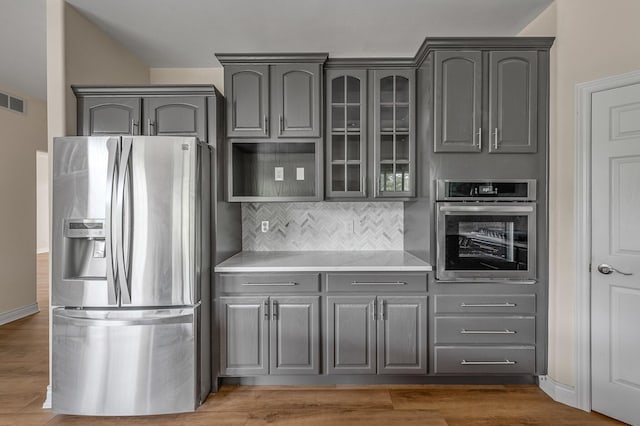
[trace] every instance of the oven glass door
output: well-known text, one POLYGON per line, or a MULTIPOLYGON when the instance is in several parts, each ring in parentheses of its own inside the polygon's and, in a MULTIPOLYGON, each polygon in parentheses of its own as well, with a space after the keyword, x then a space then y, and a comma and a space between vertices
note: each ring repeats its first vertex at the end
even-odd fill
POLYGON ((535 279, 535 203, 438 203, 438 280, 477 279, 488 280, 519 279, 535 279))

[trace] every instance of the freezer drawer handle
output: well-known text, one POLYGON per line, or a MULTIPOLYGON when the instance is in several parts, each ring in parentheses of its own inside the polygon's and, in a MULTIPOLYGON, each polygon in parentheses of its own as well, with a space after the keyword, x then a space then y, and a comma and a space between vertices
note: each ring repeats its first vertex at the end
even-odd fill
POLYGON ((462 365, 514 365, 518 362, 514 361, 511 361, 507 359, 508 360, 500 361, 471 361, 463 360, 459 363, 462 365))
POLYGON ((185 314, 183 315, 156 318, 136 319, 124 320, 126 319, 98 319, 81 317, 63 316, 65 322, 78 325, 88 326, 114 327, 144 325, 164 325, 189 323, 193 322, 193 314, 185 314))
POLYGON ((405 285, 408 283, 399 281, 393 282, 362 282, 354 281, 350 284, 353 285, 385 285, 405 285))
POLYGON ((507 329, 503 330, 470 330, 462 329, 459 334, 515 334, 518 332, 511 330, 507 329))
POLYGON ((460 304, 460 307, 514 307, 517 305, 514 303, 509 302, 501 303, 494 303, 476 304, 472 304, 464 302, 460 304))
POLYGON ((299 285, 295 282, 269 283, 253 283, 247 282, 242 284, 244 286, 292 286, 299 285))

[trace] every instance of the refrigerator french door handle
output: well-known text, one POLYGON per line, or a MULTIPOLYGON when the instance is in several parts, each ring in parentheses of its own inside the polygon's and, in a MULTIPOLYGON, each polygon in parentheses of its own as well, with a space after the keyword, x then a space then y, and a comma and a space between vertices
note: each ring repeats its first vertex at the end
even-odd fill
POLYGON ((105 253, 107 267, 106 270, 108 305, 115 305, 117 302, 116 277, 117 269, 114 263, 114 253, 113 246, 114 242, 112 237, 113 233, 113 218, 114 196, 115 182, 117 166, 117 159, 119 152, 119 148, 118 139, 111 138, 107 140, 108 159, 107 170, 106 208, 106 215, 105 219, 106 224, 105 241, 106 248, 105 253))
POLYGON ((124 246, 125 233, 124 226, 124 202, 127 195, 125 185, 127 171, 130 170, 130 160, 132 145, 132 138, 123 138, 118 180, 116 212, 116 230, 115 230, 117 245, 116 251, 117 257, 117 263, 118 283, 120 288, 121 300, 121 304, 131 304, 131 295, 129 279, 126 269, 124 246))

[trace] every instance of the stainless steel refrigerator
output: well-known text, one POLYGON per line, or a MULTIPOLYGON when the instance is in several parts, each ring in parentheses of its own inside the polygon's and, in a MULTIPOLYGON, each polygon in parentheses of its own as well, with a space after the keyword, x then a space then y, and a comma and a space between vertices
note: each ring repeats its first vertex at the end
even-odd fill
POLYGON ((142 415, 194 411, 207 396, 211 387, 210 313, 211 247, 211 206, 212 178, 215 174, 211 148, 194 138, 176 137, 123 137, 73 137, 55 138, 53 146, 52 258, 52 407, 58 413, 93 415, 142 415))

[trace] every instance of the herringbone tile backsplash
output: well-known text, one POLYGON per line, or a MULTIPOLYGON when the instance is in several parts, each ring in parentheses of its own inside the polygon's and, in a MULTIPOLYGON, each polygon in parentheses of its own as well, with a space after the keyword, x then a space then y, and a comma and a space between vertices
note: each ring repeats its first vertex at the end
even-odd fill
POLYGON ((242 245, 244 251, 286 251, 309 250, 403 250, 404 215, 402 202, 319 202, 317 203, 242 203, 242 245), (261 221, 269 221, 269 231, 265 233, 261 232, 261 221))

